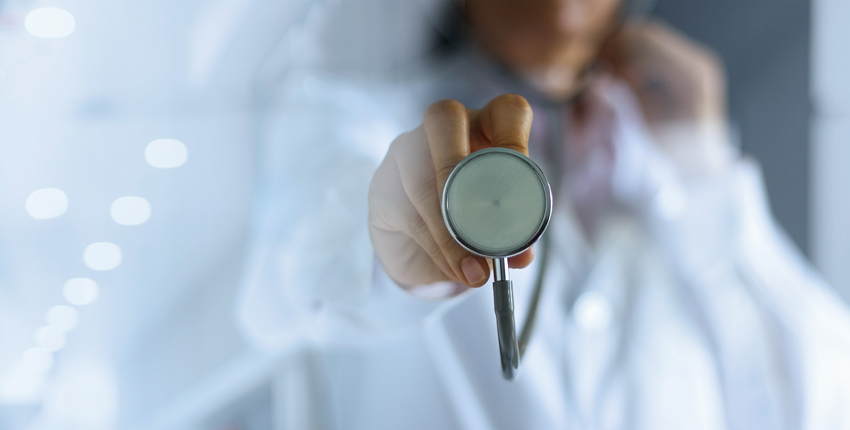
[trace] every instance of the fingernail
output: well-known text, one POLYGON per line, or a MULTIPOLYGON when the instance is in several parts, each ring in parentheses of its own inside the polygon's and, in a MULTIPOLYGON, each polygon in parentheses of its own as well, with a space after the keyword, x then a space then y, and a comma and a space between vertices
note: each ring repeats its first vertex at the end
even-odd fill
POLYGON ((475 284, 483 280, 487 275, 487 273, 477 259, 471 256, 469 256, 462 260, 461 267, 463 272, 469 284, 475 284))

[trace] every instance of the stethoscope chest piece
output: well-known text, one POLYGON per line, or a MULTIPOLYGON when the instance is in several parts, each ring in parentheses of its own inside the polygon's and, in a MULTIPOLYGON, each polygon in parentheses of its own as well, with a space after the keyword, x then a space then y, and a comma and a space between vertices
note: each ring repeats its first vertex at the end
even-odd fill
POLYGON ((552 211, 552 200, 550 186, 541 169, 531 160, 519 152, 502 148, 490 148, 475 152, 462 160, 449 175, 442 195, 442 210, 445 223, 452 236, 465 248, 475 254, 493 259, 494 283, 494 302, 503 375, 506 379, 512 379, 519 365, 520 357, 517 340, 512 287, 509 276, 507 259, 524 251, 536 242, 548 225, 552 211))

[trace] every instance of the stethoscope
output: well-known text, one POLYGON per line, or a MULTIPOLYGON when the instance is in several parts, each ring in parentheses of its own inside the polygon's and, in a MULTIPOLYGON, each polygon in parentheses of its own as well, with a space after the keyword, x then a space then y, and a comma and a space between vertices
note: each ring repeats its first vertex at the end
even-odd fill
POLYGON ((442 213, 447 228, 456 241, 472 253, 492 259, 494 305, 503 378, 510 380, 514 378, 532 331, 542 286, 548 252, 547 248, 548 241, 543 240, 543 257, 533 291, 529 310, 521 332, 517 335, 514 312, 513 285, 509 275, 508 258, 520 254, 540 239, 548 226, 552 213, 552 197, 551 188, 543 172, 531 159, 516 151, 502 148, 488 148, 469 155, 456 166, 447 179, 442 198, 442 213))
MULTIPOLYGON (((552 213, 552 194, 550 185, 542 171, 531 159, 518 152, 502 148, 490 148, 475 152, 462 160, 454 169, 447 180, 441 202, 444 221, 451 235, 465 248, 475 254, 492 259, 494 305, 503 378, 513 380, 533 331, 550 251, 549 241, 543 234, 548 226, 552 213), (513 286, 509 275, 508 258, 521 253, 534 244, 539 238, 541 243, 539 257, 540 264, 535 279, 526 319, 518 337, 514 315, 513 286)), ((646 17, 652 14, 657 0, 626 0, 620 12, 622 16, 646 17)))

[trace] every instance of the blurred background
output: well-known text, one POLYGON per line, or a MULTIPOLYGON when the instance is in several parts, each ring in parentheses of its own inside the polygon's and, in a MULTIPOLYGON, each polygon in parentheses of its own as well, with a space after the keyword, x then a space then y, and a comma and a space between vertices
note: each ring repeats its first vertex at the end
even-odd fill
MULTIPOLYGON (((252 348, 242 335, 235 307, 254 231, 268 141, 279 137, 269 131, 288 94, 313 91, 316 74, 389 75, 430 54, 446 3, 436 0, 200 0, 135 2, 96 0, 0 0, 0 429, 285 429, 294 416, 276 406, 284 396, 297 395, 292 384, 303 364, 283 351, 269 353, 252 348)), ((850 3, 843 0, 660 0, 654 14, 721 53, 728 74, 730 113, 737 145, 761 162, 775 216, 841 296, 850 298, 850 122, 850 3)), ((392 139, 394 131, 378 130, 375 138, 392 139)))

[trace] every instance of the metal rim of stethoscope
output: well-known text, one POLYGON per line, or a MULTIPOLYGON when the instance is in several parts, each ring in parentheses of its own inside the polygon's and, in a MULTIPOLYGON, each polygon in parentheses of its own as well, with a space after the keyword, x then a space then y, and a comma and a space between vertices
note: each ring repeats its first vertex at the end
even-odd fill
POLYGON ((523 252, 534 244, 546 230, 550 221, 553 209, 551 188, 541 169, 529 158, 521 153, 510 149, 497 147, 483 149, 475 152, 464 158, 452 171, 447 179, 441 199, 441 209, 444 222, 452 237, 465 249, 474 254, 482 257, 495 259, 512 257, 523 252), (462 170, 463 166, 479 157, 493 153, 501 153, 513 156, 521 160, 536 174, 544 189, 546 207, 542 218, 537 227, 537 231, 528 240, 504 253, 494 254, 483 253, 474 246, 470 244, 459 234, 455 231, 455 227, 448 214, 450 210, 449 203, 449 196, 452 184, 457 172, 462 170))
MULTIPOLYGON (((478 151, 463 159, 453 170, 447 179, 443 192, 441 205, 445 224, 455 240, 468 250, 474 254, 493 259, 494 279, 494 303, 496 314, 500 355, 503 377, 509 380, 514 379, 534 325, 543 280, 542 272, 538 274, 527 316, 518 336, 515 323, 512 285, 508 275, 507 258, 520 253, 532 246, 545 232, 551 219, 553 206, 551 188, 541 169, 529 158, 519 152, 503 148, 489 148, 478 151), (466 242, 456 231, 449 215, 450 210, 449 201, 456 172, 462 171, 466 164, 479 158, 496 153, 507 155, 519 160, 534 172, 544 192, 544 209, 543 214, 532 236, 517 246, 500 253, 481 252, 478 248, 466 242)), ((540 269, 545 270, 546 263, 545 256, 540 269)), ((548 241, 543 239, 545 249, 548 241)))

